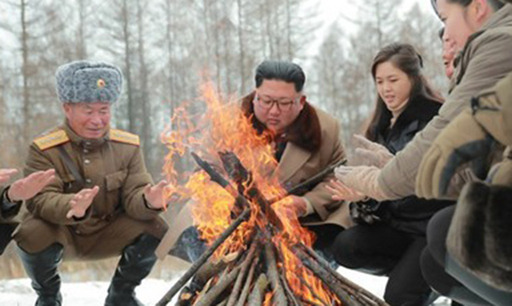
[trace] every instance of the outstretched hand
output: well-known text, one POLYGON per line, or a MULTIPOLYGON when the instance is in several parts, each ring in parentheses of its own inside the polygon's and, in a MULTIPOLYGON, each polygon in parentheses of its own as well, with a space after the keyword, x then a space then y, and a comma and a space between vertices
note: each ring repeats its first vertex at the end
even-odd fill
POLYGON ((381 171, 382 170, 374 166, 358 166, 354 167, 346 166, 339 166, 334 170, 336 178, 340 181, 347 187, 358 191, 369 197, 379 201, 383 201, 389 199, 393 199, 394 195, 387 194, 382 188, 378 180, 381 171))
POLYGON ((302 197, 294 195, 290 195, 272 204, 272 207, 281 220, 292 217, 296 218, 298 217, 305 216, 307 212, 307 203, 302 197))
POLYGON ((162 180, 157 184, 153 186, 152 187, 149 183, 144 189, 144 195, 146 200, 151 208, 156 209, 162 209, 166 207, 166 202, 164 197, 164 193, 165 189, 168 184, 167 180, 162 180))
POLYGON ((371 141, 364 137, 360 135, 354 135, 352 139, 355 147, 355 156, 358 161, 357 165, 375 166, 378 168, 383 168, 394 156, 387 148, 380 144, 371 141))
POLYGON ((67 218, 70 219, 74 217, 78 218, 82 218, 85 214, 87 210, 91 205, 94 198, 97 194, 99 190, 99 186, 96 186, 92 188, 86 188, 75 194, 73 198, 70 200, 69 204, 71 208, 66 215, 67 218))
POLYGON ((365 195, 355 190, 348 187, 338 180, 333 179, 325 186, 328 191, 332 194, 332 199, 336 201, 348 201, 353 202, 362 200, 366 198, 365 195))
POLYGON ((12 168, 10 169, 0 169, 0 184, 1 184, 5 183, 9 181, 11 176, 16 174, 19 171, 16 169, 12 169, 12 168))
POLYGON ((10 200, 14 202, 30 199, 38 193, 55 178, 55 169, 50 169, 45 171, 39 171, 35 172, 24 178, 18 180, 11 184, 7 195, 10 200))

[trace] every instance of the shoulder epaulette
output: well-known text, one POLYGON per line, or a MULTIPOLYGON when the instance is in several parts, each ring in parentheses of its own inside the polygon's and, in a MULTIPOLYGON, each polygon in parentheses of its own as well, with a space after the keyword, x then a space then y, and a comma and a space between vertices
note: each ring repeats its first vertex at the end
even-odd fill
POLYGON ((121 130, 115 129, 111 129, 110 132, 110 139, 113 141, 130 144, 138 146, 140 145, 140 140, 138 135, 134 134, 121 130))
POLYGON ((39 137, 34 140, 35 145, 41 150, 45 150, 65 143, 69 141, 71 141, 70 140, 65 131, 60 129, 39 137))

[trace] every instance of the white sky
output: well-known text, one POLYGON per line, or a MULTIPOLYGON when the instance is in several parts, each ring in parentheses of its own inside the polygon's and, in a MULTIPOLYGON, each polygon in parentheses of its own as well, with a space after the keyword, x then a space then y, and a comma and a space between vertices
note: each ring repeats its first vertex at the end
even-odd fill
MULTIPOLYGON (((344 16, 348 17, 352 17, 358 15, 357 9, 352 3, 360 2, 360 0, 317 0, 320 15, 322 16, 325 21, 325 24, 328 25, 337 19, 343 19, 344 16)), ((430 1, 426 0, 403 0, 403 5, 396 8, 401 12, 405 12, 411 8, 415 3, 419 4, 422 9, 426 12, 430 12, 434 15, 435 14, 431 6, 430 1)), ((349 23, 347 21, 347 26, 349 23)))
MULTIPOLYGON (((357 20, 357 15, 359 14, 358 9, 353 3, 363 2, 360 0, 311 0, 312 5, 317 5, 318 13, 321 19, 322 25, 319 32, 322 33, 326 33, 327 28, 334 22, 340 22, 344 29, 350 31, 354 31, 356 28, 350 20, 352 18, 357 20)), ((415 4, 419 4, 420 7, 424 12, 429 13, 435 16, 434 11, 431 6, 430 1, 426 0, 402 0, 404 4, 398 7, 397 8, 399 16, 404 14, 415 4)), ((318 35, 317 38, 320 39, 322 35, 318 35)))

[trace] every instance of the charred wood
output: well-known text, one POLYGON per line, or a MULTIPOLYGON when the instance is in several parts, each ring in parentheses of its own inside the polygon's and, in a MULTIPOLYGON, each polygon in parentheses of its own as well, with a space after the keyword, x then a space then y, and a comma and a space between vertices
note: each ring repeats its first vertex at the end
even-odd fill
POLYGON ((157 306, 163 306, 168 304, 174 296, 193 276, 218 248, 238 227, 242 223, 250 216, 251 212, 248 208, 230 225, 200 257, 185 273, 173 286, 164 296, 157 304, 157 306))
POLYGON ((274 250, 272 244, 265 244, 265 253, 267 272, 267 276, 269 280, 272 287, 274 293, 273 297, 274 305, 281 306, 287 306, 287 299, 280 281, 276 262, 276 258, 274 254, 274 250))
POLYGON ((227 306, 234 306, 236 302, 241 291, 242 284, 245 277, 250 266, 253 261, 256 251, 258 244, 257 238, 252 244, 241 266, 241 269, 236 280, 231 294, 227 302, 227 306))
POLYGON ((261 306, 263 303, 264 296, 265 290, 268 285, 268 281, 266 275, 263 273, 261 273, 258 278, 254 286, 254 287, 249 296, 247 305, 250 306, 261 306))
POLYGON ((372 301, 372 305, 384 306, 389 305, 362 287, 354 283, 348 279, 344 277, 335 271, 326 260, 317 254, 314 250, 307 246, 303 244, 297 244, 297 247, 316 260, 316 262, 332 275, 339 281, 340 285, 345 287, 349 290, 351 295, 358 296, 364 296, 365 300, 369 300, 372 301))
POLYGON ((237 302, 236 306, 241 306, 245 305, 245 302, 249 294, 251 285, 253 280, 255 271, 257 266, 259 262, 259 257, 256 257, 252 263, 246 280, 243 287, 237 302))
POLYGON ((205 306, 214 305, 216 300, 218 300, 219 296, 234 282, 237 276, 240 271, 240 267, 237 267, 228 273, 223 275, 219 280, 202 298, 197 301, 196 306, 205 306))

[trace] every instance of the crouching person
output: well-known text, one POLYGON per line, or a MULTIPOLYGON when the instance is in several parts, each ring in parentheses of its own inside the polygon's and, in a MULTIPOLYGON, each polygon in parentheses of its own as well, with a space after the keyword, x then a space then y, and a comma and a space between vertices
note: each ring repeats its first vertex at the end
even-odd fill
POLYGON ((65 114, 65 122, 48 133, 34 140, 30 148, 25 167, 25 175, 48 169, 55 169, 55 179, 34 197, 26 202, 28 214, 14 233, 21 259, 38 297, 36 305, 61 305, 60 281, 58 266, 63 259, 82 260, 92 260, 121 255, 109 288, 105 305, 142 305, 135 297, 134 289, 150 272, 156 260, 154 250, 167 228, 166 222, 158 216, 164 206, 163 193, 165 180, 152 187, 152 179, 145 167, 139 144, 138 136, 123 131, 110 128, 111 106, 119 97, 122 86, 122 74, 118 68, 108 64, 84 61, 77 61, 59 67, 56 74, 57 91, 65 114))

